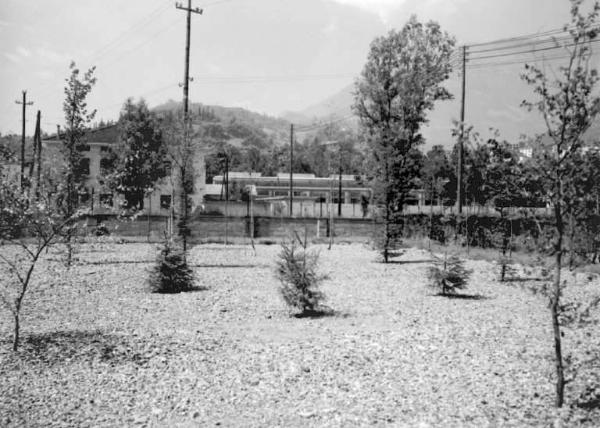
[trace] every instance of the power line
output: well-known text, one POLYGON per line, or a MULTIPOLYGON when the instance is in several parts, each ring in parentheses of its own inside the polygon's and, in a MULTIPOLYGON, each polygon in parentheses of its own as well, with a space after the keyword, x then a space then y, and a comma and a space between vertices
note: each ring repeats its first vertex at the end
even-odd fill
MULTIPOLYGON (((115 38, 95 51, 89 58, 89 62, 94 62, 98 59, 104 57, 113 53, 115 48, 121 44, 122 40, 132 33, 143 27, 147 27, 149 23, 158 17, 163 12, 170 7, 170 4, 165 2, 160 5, 120 34, 115 38)), ((167 29, 163 26, 162 29, 150 36, 150 39, 145 41, 124 52, 119 53, 117 57, 108 63, 107 65, 111 65, 126 54, 142 46, 150 41, 158 35, 167 29)), ((38 95, 44 95, 53 90, 58 89, 49 84, 41 86, 42 90, 38 92, 38 95)))
MULTIPOLYGON (((566 34, 571 29, 576 27, 571 26, 559 29, 550 30, 533 34, 518 36, 480 43, 476 43, 468 44, 469 52, 468 60, 477 60, 496 57, 534 53, 539 51, 557 49, 573 46, 575 44, 558 44, 560 43, 572 40, 572 36, 566 34), (531 50, 507 52, 496 56, 488 55, 482 55, 476 56, 476 54, 487 53, 496 53, 531 46, 531 50), (479 47, 492 46, 495 45, 501 45, 499 46, 482 49, 472 49, 479 47), (556 46, 544 46, 552 43, 556 46), (558 37, 552 37, 552 35, 558 35, 558 37)), ((452 53, 449 58, 450 65, 455 66, 459 65, 462 57, 460 49, 455 49, 452 53)), ((595 29, 600 29, 600 25, 592 28, 595 29)), ((598 40, 592 40, 588 42, 594 42, 598 40)))
POLYGON ((206 7, 227 2, 233 1, 235 0, 219 0, 201 5, 201 7, 206 7))
MULTIPOLYGON (((472 61, 484 59, 498 58, 502 57, 520 55, 537 53, 538 52, 553 50, 558 49, 563 49, 569 47, 577 46, 576 42, 575 43, 568 44, 557 46, 538 48, 522 51, 504 53, 498 54, 488 55, 473 57, 469 57, 469 60, 472 61)), ((588 44, 600 42, 600 38, 595 40, 590 40, 582 43, 588 44)))
POLYGON ((299 129, 297 128, 295 131, 296 134, 300 133, 304 133, 319 129, 324 128, 333 124, 341 122, 346 121, 354 117, 354 114, 348 114, 343 117, 320 124, 306 126, 299 129))
POLYGON ((174 24, 179 20, 176 19, 171 21, 167 25, 162 27, 157 31, 153 33, 146 39, 134 46, 127 50, 120 53, 108 63, 104 64, 103 69, 105 70, 124 56, 129 53, 134 51, 147 44, 161 34, 165 32, 170 29, 177 28, 174 24))
POLYGON ((90 61, 93 62, 99 58, 111 52, 112 49, 118 46, 125 37, 132 33, 136 31, 141 27, 146 27, 148 23, 155 19, 158 15, 170 7, 170 4, 165 2, 161 5, 155 9, 131 26, 110 42, 103 46, 90 56, 90 61))
MULTIPOLYGON (((533 40, 523 43, 512 44, 504 46, 493 48, 474 50, 469 51, 473 54, 491 52, 495 52, 529 46, 543 45, 552 43, 556 45, 561 42, 567 41, 571 41, 574 39, 569 35, 564 35, 566 36, 554 37, 537 40, 533 40)), ((600 30, 600 27, 596 28, 600 30)))
POLYGON ((524 64, 528 63, 537 62, 552 61, 564 59, 568 59, 572 56, 568 55, 555 55, 557 56, 541 57, 542 58, 524 59, 511 61, 489 62, 478 63, 473 65, 468 65, 467 68, 475 71, 489 68, 499 66, 504 66, 524 64))
POLYGON ((533 33, 532 34, 516 36, 507 38, 484 42, 467 44, 470 48, 482 46, 487 46, 495 44, 510 43, 510 42, 519 41, 530 39, 531 40, 537 38, 554 34, 558 34, 566 32, 575 27, 571 26, 567 26, 559 29, 554 29, 543 32, 533 33))
POLYGON ((194 77, 194 83, 199 84, 217 84, 240 83, 268 83, 279 82, 302 81, 327 80, 345 79, 349 77, 355 77, 355 74, 324 74, 320 75, 283 75, 261 76, 232 76, 228 77, 224 76, 206 76, 194 77))

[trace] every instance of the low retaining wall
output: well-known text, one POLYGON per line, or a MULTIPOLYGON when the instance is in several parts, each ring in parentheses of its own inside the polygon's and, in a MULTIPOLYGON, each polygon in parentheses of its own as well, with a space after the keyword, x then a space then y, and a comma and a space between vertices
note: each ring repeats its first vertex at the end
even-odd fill
MULTIPOLYGON (((371 238, 379 224, 370 219, 354 218, 334 218, 331 226, 328 218, 277 217, 261 216, 253 217, 253 225, 249 217, 233 217, 194 215, 189 222, 190 234, 190 242, 195 243, 213 240, 221 241, 225 238, 249 238, 252 230, 255 239, 280 239, 287 236, 294 230, 303 235, 305 230, 310 238, 320 237, 325 238, 332 232, 334 237, 349 238, 371 238)), ((141 215, 134 220, 120 220, 114 216, 91 216, 82 223, 82 233, 92 235, 105 230, 112 235, 132 237, 139 240, 161 241, 170 227, 169 217, 141 215)), ((441 241, 453 239, 457 225, 456 217, 452 216, 417 214, 408 214, 403 217, 404 222, 402 235, 406 238, 425 238, 431 233, 433 238, 441 241)), ((510 220, 511 244, 514 248, 521 248, 529 251, 550 240, 553 230, 548 218, 534 219, 521 217, 510 220)), ((472 246, 493 248, 498 246, 498 232, 503 220, 496 216, 470 216, 459 224, 472 246)), ((600 216, 593 216, 585 221, 585 235, 582 243, 588 252, 600 249, 600 216)))
MULTIPOLYGON (((331 228, 328 218, 301 218, 279 217, 254 217, 252 229, 250 217, 197 217, 189 224, 191 231, 191 241, 203 241, 228 237, 250 237, 253 229, 253 238, 274 238, 278 239, 286 237, 294 230, 303 235, 305 231, 310 238, 318 237, 329 237, 331 228)), ((355 219, 333 219, 333 236, 348 237, 366 237, 370 236, 374 224, 371 220, 355 219)))
MULTIPOLYGON (((328 218, 253 217, 254 228, 251 227, 250 217, 195 216, 189 223, 191 242, 200 242, 215 239, 223 239, 224 237, 239 238, 249 237, 253 229, 254 238, 282 238, 288 236, 294 229, 303 235, 305 230, 309 237, 329 237, 330 231, 330 222, 328 218)), ((107 231, 109 235, 144 237, 152 241, 161 240, 169 226, 169 218, 160 216, 141 216, 133 220, 120 219, 114 216, 90 216, 81 225, 82 234, 91 235, 98 234, 107 231)), ((333 236, 348 237, 367 237, 371 235, 374 225, 373 220, 340 218, 333 220, 333 236)))

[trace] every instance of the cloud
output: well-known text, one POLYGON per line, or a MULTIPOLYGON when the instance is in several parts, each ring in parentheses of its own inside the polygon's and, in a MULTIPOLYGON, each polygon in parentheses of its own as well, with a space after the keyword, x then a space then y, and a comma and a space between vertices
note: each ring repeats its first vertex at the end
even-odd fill
POLYGON ((208 69, 209 73, 213 74, 217 74, 221 72, 222 70, 222 68, 218 65, 214 63, 210 62, 206 64, 206 68, 208 69))
POLYGON ((4 56, 8 58, 10 60, 15 63, 20 63, 22 58, 18 55, 13 53, 7 52, 3 52, 4 56))
POLYGON ((4 56, 14 63, 22 63, 25 58, 37 59, 39 61, 49 63, 64 63, 70 61, 70 55, 54 51, 50 49, 39 47, 32 51, 22 46, 17 46, 13 52, 3 52, 4 56))
POLYGON ((53 78, 54 77, 54 73, 52 71, 48 70, 39 70, 34 72, 34 75, 39 78, 43 80, 49 80, 53 78))
POLYGON ((443 15, 452 15, 458 12, 463 5, 468 0, 330 0, 341 4, 356 7, 365 11, 375 14, 379 17, 383 24, 389 24, 390 19, 399 11, 409 14, 416 14, 419 16, 423 15, 425 17, 443 15))
POLYGON ((20 63, 22 59, 20 56, 10 52, 3 52, 4 56, 16 64, 18 64, 20 63))
POLYGON ((391 14, 402 7, 406 2, 406 0, 332 0, 332 1, 345 5, 353 6, 374 14, 378 15, 383 23, 387 23, 388 20, 391 14))
POLYGON ((23 57, 29 57, 31 56, 31 52, 25 48, 21 46, 20 46, 16 48, 17 55, 18 54, 23 57))
POLYGON ((15 50, 14 52, 5 52, 3 53, 5 57, 6 57, 11 61, 15 63, 21 63, 23 59, 23 58, 27 58, 31 56, 31 52, 27 49, 21 46, 18 46, 15 50))
POLYGON ((66 53, 62 52, 58 52, 48 48, 40 47, 36 49, 36 55, 44 61, 54 63, 68 63, 72 58, 72 56, 66 53))
POLYGON ((338 19, 332 19, 321 31, 324 35, 329 35, 337 31, 339 27, 337 20, 338 19))

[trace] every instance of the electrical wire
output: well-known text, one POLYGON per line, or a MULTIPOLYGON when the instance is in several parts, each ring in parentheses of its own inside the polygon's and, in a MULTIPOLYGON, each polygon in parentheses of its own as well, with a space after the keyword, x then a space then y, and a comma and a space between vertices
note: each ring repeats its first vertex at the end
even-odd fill
POLYGON ((558 34, 566 32, 576 27, 573 26, 569 26, 558 29, 554 29, 543 32, 541 32, 525 35, 517 36, 485 42, 467 44, 472 48, 474 47, 487 46, 495 44, 499 44, 508 43, 516 41, 529 40, 533 40, 537 38, 546 36, 554 34, 558 34))
POLYGON ((218 4, 229 2, 235 0, 218 0, 213 2, 207 3, 200 5, 200 9, 201 8, 212 6, 218 4))
MULTIPOLYGON (((496 58, 519 55, 531 54, 539 52, 552 50, 559 49, 563 49, 569 47, 577 46, 578 44, 574 43, 557 46, 540 48, 536 48, 528 50, 522 51, 504 53, 489 55, 480 56, 474 57, 469 56, 468 60, 471 61, 486 59, 496 58)), ((599 39, 582 42, 582 44, 590 44, 600 42, 600 39, 599 39)))
MULTIPOLYGON (((115 47, 119 45, 124 38, 141 27, 146 26, 160 14, 171 6, 171 4, 166 2, 154 9, 148 14, 121 33, 114 39, 105 45, 96 50, 89 58, 89 62, 94 62, 101 57, 105 57, 113 52, 115 47)), ((40 96, 45 95, 56 88, 50 84, 41 86, 42 90, 37 93, 40 96)), ((127 51, 119 55, 118 59, 130 51, 127 51)))
MULTIPOLYGON (((572 41, 573 39, 571 35, 566 36, 547 38, 543 40, 534 40, 524 43, 512 44, 505 46, 493 48, 484 49, 480 50, 469 50, 468 54, 476 54, 490 52, 495 52, 523 47, 526 47, 534 45, 543 45, 551 43, 556 44, 566 41, 572 41)), ((595 29, 600 29, 599 27, 595 29)))
MULTIPOLYGON (((559 29, 555 29, 533 34, 513 37, 486 42, 466 45, 467 49, 466 55, 467 67, 471 69, 475 69, 480 66, 490 67, 528 62, 523 59, 515 61, 482 63, 477 61, 481 61, 487 59, 515 56, 531 55, 539 52, 550 51, 575 46, 573 43, 564 43, 572 40, 571 36, 565 34, 571 29, 576 28, 572 26, 559 29), (531 49, 525 50, 518 50, 518 48, 531 47, 531 49), (483 49, 472 50, 473 48, 486 47, 483 49), (480 55, 483 53, 491 53, 488 55, 480 55)), ((449 63, 453 68, 462 65, 463 57, 463 53, 462 49, 456 49, 450 56, 449 63)), ((557 59, 564 58, 562 55, 546 59, 557 59)), ((594 43, 600 40, 590 40, 585 43, 594 43)), ((600 29, 600 26, 595 26, 591 29, 600 29)))
POLYGON ((156 8, 148 14, 131 26, 110 42, 100 48, 90 56, 90 61, 94 62, 98 59, 110 53, 115 47, 119 46, 124 38, 130 34, 136 31, 141 27, 145 27, 161 13, 169 8, 171 4, 165 2, 165 3, 156 8))
POLYGON ((341 122, 346 121, 354 117, 354 114, 348 114, 343 117, 333 120, 331 120, 321 124, 307 126, 305 127, 299 127, 295 129, 295 133, 304 133, 313 131, 319 129, 324 128, 333 124, 341 122))
POLYGON ((524 59, 512 61, 495 62, 483 63, 474 64, 474 65, 467 64, 467 70, 476 70, 485 69, 498 66, 506 66, 523 64, 530 63, 534 63, 548 61, 554 61, 564 59, 568 59, 572 56, 568 55, 558 55, 554 56, 529 59, 524 59))
POLYGON ((161 34, 168 30, 176 28, 174 24, 180 20, 178 19, 170 21, 166 26, 161 27, 160 29, 138 44, 125 51, 122 52, 111 60, 111 61, 103 65, 103 69, 106 69, 127 54, 132 52, 147 44, 153 40, 161 34))
POLYGON ((324 74, 320 75, 284 75, 262 76, 233 76, 229 77, 207 76, 194 77, 193 84, 214 84, 259 83, 270 83, 285 82, 304 81, 327 80, 345 79, 351 77, 355 77, 354 74, 324 74))

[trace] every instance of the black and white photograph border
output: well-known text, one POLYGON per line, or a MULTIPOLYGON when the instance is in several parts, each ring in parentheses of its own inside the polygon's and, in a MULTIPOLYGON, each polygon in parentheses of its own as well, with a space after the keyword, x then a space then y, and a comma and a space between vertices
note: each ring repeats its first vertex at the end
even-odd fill
POLYGON ((600 427, 600 167, 599 0, 146 0, 87 2, 55 0, 26 4, 17 0, 3 0, 0 9, 0 427, 217 426, 246 427, 354 426, 443 427, 519 426, 600 427))

